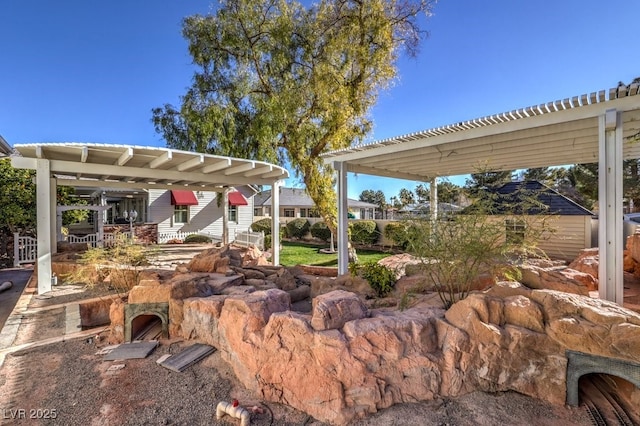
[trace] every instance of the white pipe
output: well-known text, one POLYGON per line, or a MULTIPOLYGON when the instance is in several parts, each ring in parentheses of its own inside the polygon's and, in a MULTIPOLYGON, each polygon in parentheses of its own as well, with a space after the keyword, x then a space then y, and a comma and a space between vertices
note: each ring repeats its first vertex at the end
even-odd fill
POLYGON ((229 416, 242 419, 241 420, 240 426, 249 426, 250 422, 250 414, 245 408, 238 406, 234 407, 231 403, 222 401, 218 403, 216 411, 216 416, 218 420, 225 415, 223 414, 228 414, 229 416))

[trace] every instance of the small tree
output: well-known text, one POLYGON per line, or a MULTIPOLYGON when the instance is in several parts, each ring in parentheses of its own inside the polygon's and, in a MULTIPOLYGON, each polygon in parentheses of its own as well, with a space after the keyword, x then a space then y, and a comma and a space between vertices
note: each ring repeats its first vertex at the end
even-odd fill
POLYGON ((475 281, 483 274, 494 276, 518 276, 516 266, 521 258, 532 256, 546 256, 538 247, 538 243, 554 231, 550 225, 553 215, 545 214, 543 205, 537 198, 535 193, 522 189, 515 193, 503 194, 486 190, 473 205, 461 214, 457 214, 437 221, 414 219, 405 221, 407 244, 406 250, 421 260, 421 266, 432 282, 446 308, 467 297, 475 281), (538 214, 526 214, 532 212, 538 214))

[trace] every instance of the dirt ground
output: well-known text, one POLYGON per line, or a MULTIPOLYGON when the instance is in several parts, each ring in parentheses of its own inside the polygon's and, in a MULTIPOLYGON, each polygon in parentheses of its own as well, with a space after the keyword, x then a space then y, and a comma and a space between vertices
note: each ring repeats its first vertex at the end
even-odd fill
MULTIPOLYGON (((252 425, 325 425, 306 414, 285 405, 264 401, 241 386, 237 381, 231 368, 217 352, 180 373, 166 369, 155 362, 162 354, 176 353, 192 342, 164 340, 148 358, 120 361, 104 361, 98 352, 105 343, 92 336, 24 350, 8 355, 0 372, 0 424, 13 425, 191 425, 240 425, 239 419, 225 417, 216 421, 215 410, 218 402, 237 399, 244 408, 259 407, 264 412, 252 414, 252 425)), ((458 398, 397 405, 353 422, 353 426, 382 425, 550 425, 589 425, 589 420, 583 409, 553 406, 513 392, 490 394, 478 392, 458 398)))

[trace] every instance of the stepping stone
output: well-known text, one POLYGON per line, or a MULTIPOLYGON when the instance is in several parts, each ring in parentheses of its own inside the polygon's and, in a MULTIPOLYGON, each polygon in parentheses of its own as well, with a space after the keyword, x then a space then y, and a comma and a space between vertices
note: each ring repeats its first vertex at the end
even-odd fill
POLYGON ((182 372, 188 367, 198 362, 215 351, 216 349, 211 346, 203 344, 194 344, 177 354, 173 355, 159 363, 162 366, 176 372, 182 372))
POLYGON ((106 361, 113 360, 136 359, 146 358, 158 345, 158 341, 143 341, 139 342, 125 343, 116 347, 102 359, 106 361))

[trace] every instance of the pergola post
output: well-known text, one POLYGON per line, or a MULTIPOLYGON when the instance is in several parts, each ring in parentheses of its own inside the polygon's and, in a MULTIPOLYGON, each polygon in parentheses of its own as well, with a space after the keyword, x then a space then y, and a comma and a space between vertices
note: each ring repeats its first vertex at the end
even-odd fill
POLYGON ((51 249, 52 233, 54 236, 53 240, 55 241, 55 229, 52 229, 52 220, 55 221, 55 214, 52 219, 52 211, 51 206, 52 202, 55 204, 55 192, 52 201, 50 172, 50 164, 49 160, 43 159, 36 159, 36 192, 37 210, 36 214, 37 222, 37 268, 38 290, 39 295, 51 291, 51 279, 52 275, 51 266, 51 257, 52 251, 51 249))
MULTIPOLYGON (((53 254, 57 253, 58 229, 58 220, 57 215, 49 215, 50 225, 50 234, 51 232, 50 241, 51 253, 53 254)), ((49 178, 49 187, 50 195, 49 193, 50 212, 56 212, 57 200, 57 182, 55 178, 49 178)), ((62 217, 60 217, 60 228, 62 225, 62 217)), ((61 233, 61 227, 59 232, 61 233)))
POLYGON ((430 181, 430 218, 433 224, 435 223, 438 217, 438 202, 437 181, 437 177, 433 177, 430 181))
POLYGON ((271 210, 272 222, 271 227, 272 231, 271 233, 272 239, 271 243, 272 257, 272 265, 276 266, 280 264, 279 258, 280 252, 280 241, 279 234, 280 230, 279 215, 279 195, 280 182, 275 180, 271 186, 271 210))
POLYGON ((622 114, 611 108, 599 117, 599 252, 599 297, 623 305, 623 299, 623 203, 622 159, 623 141, 622 114))
POLYGON ((338 174, 337 184, 338 188, 338 202, 337 233, 338 247, 338 275, 345 275, 348 271, 348 219, 347 174, 347 168, 345 163, 341 162, 334 162, 333 165, 338 174))
POLYGON ((228 195, 230 190, 229 188, 225 188, 222 193, 223 215, 222 220, 223 218, 222 231, 222 244, 225 245, 229 244, 229 219, 228 221, 229 215, 229 200, 228 195))

